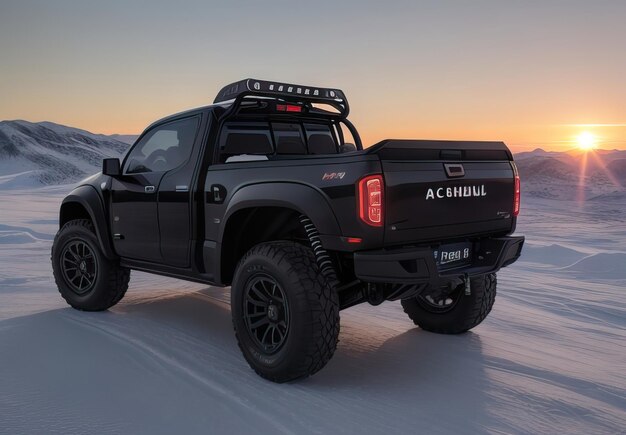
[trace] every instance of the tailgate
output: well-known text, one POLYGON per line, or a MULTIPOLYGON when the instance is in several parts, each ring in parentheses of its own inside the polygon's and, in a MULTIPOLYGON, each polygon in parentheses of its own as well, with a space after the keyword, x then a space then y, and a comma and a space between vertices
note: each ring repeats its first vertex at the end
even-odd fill
POLYGON ((372 151, 380 156, 385 182, 385 244, 405 244, 415 241, 428 241, 452 239, 476 235, 506 233, 513 229, 514 174, 509 151, 502 142, 402 141, 388 141, 372 151))

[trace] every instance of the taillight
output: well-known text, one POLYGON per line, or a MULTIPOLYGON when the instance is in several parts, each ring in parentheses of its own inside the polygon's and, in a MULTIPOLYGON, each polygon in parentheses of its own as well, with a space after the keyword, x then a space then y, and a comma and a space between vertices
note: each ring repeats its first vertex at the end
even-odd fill
POLYGON ((358 187, 359 196, 358 200, 359 204, 359 216, 362 221, 371 226, 379 227, 383 225, 383 197, 384 183, 382 175, 373 175, 362 178, 359 182, 358 187))
POLYGON ((520 186, 519 175, 516 170, 515 173, 515 195, 513 201, 513 216, 517 216, 519 214, 519 210, 521 199, 521 193, 520 186))

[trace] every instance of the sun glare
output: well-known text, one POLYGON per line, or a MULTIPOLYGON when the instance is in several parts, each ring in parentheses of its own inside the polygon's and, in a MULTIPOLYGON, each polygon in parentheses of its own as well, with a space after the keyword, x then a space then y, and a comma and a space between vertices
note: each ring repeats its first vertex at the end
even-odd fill
POLYGON ((584 151, 588 151, 594 149, 596 145, 596 139, 594 135, 590 132, 584 131, 579 134, 576 139, 577 144, 578 148, 584 151))

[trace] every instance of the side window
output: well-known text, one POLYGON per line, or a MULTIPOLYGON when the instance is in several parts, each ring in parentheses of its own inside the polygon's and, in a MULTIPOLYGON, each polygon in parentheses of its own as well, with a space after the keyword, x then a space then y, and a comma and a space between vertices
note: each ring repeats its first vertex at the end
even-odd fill
POLYGON ((338 151, 337 145, 329 126, 324 124, 304 124, 307 136, 308 148, 309 154, 336 154, 338 151))
POLYGON ((179 166, 187 160, 191 154, 199 123, 199 117, 194 117, 172 122, 154 128, 141 139, 132 150, 126 160, 125 173, 159 172, 168 171, 179 166))
POLYGON ((220 162, 224 162, 231 157, 242 155, 268 155, 274 152, 270 131, 269 124, 265 122, 251 122, 249 123, 228 123, 224 125, 220 137, 220 162))
POLYGON ((272 130, 273 130, 276 147, 276 154, 299 155, 307 154, 307 149, 304 140, 300 124, 292 123, 272 123, 272 130))

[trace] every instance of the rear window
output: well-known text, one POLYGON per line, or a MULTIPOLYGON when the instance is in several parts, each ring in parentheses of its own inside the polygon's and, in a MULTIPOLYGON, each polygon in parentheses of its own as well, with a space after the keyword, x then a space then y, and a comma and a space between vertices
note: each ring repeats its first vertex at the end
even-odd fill
POLYGON ((220 153, 220 162, 226 162, 230 157, 246 155, 296 155, 319 154, 338 154, 338 147, 330 126, 325 124, 290 122, 260 122, 231 122, 225 124, 222 130, 219 143, 220 153))
POLYGON ((338 152, 337 145, 333 135, 329 126, 324 124, 315 124, 305 123, 304 127, 306 131, 308 147, 308 152, 311 154, 334 154, 338 152))
POLYGON ((307 154, 307 149, 302 131, 301 125, 298 123, 273 123, 272 128, 275 142, 276 154, 299 155, 307 154))
POLYGON ((260 123, 235 123, 225 124, 222 130, 220 141, 220 147, 221 161, 225 161, 230 156, 246 154, 259 155, 264 155, 273 154, 274 150, 272 140, 268 123, 258 122, 260 123))

